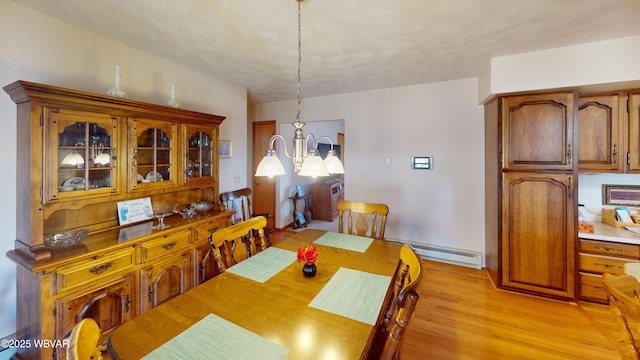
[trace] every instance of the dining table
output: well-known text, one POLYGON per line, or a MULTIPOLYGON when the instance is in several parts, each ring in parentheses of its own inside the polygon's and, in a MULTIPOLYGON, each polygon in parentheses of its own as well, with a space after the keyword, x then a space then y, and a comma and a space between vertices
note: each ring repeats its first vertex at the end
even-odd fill
POLYGON ((112 359, 173 359, 177 358, 204 359, 365 359, 375 333, 375 325, 382 314, 392 278, 399 261, 400 245, 396 243, 334 232, 309 229, 301 231, 230 268, 202 284, 187 291, 126 322, 113 331, 107 342, 107 348, 112 359), (304 276, 302 269, 305 262, 297 262, 297 250, 312 245, 317 248, 316 273, 313 277, 304 276))

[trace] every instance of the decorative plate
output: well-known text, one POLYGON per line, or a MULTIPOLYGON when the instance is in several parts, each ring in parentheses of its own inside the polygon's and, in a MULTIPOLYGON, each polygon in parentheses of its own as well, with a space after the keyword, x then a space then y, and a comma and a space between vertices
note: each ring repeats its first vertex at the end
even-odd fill
POLYGON ((74 177, 65 181, 62 186, 70 186, 74 187, 75 190, 85 190, 85 179, 81 177, 74 177))
POLYGON ((163 179, 162 174, 152 171, 148 173, 147 173, 145 178, 151 181, 163 181, 163 179), (154 174, 155 176, 155 180, 154 179, 154 174))

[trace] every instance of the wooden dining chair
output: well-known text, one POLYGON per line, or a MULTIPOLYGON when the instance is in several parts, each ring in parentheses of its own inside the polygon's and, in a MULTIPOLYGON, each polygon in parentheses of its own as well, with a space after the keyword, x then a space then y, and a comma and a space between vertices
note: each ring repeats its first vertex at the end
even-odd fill
POLYGON ((67 360, 97 360, 102 359, 102 354, 98 346, 99 341, 101 336, 101 332, 96 321, 91 318, 84 318, 74 326, 70 334, 66 354, 67 360))
POLYGON ((423 269, 420 257, 409 245, 403 245, 400 250, 400 257, 397 268, 392 280, 393 283, 385 298, 386 306, 379 316, 376 325, 376 333, 367 359, 380 359, 387 360, 400 358, 400 344, 407 326, 410 320, 420 296, 415 289, 422 279, 423 269))
POLYGON ((352 235, 367 236, 375 239, 384 240, 386 222, 389 209, 387 205, 383 204, 371 203, 341 200, 337 203, 338 215, 338 232, 345 233, 352 235), (347 214, 346 223, 346 229, 344 223, 345 221, 343 217, 347 214))
MULTIPOLYGON (((272 215, 267 213, 261 213, 257 214, 252 212, 251 189, 249 188, 244 188, 242 189, 226 192, 220 194, 220 202, 225 206, 227 210, 235 210, 236 212, 232 219, 232 223, 235 224, 245 221, 253 217, 262 216, 268 219, 272 217, 272 215)), ((268 245, 271 246, 270 234, 274 232, 274 229, 270 228, 264 228, 265 234, 268 245)))
POLYGON ((209 239, 209 242, 214 254, 213 258, 217 265, 219 271, 223 271, 232 266, 267 248, 268 246, 264 230, 266 223, 266 217, 258 216, 237 224, 224 228, 213 233, 209 239))
POLYGON ((632 328, 629 323, 631 320, 637 327, 640 322, 640 284, 636 278, 630 275, 623 275, 619 276, 606 273, 603 276, 604 283, 608 296, 610 307, 617 316, 618 328, 620 332, 616 338, 617 342, 616 344, 621 359, 625 360, 629 359, 640 360, 640 352, 638 348, 639 345, 636 338, 640 328, 632 328))

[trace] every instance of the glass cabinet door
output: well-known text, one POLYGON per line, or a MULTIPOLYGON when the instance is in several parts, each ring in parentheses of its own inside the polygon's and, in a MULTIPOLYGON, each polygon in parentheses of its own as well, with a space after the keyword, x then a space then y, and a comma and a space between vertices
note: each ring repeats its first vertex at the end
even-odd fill
POLYGON ((131 132, 130 139, 132 143, 130 147, 134 151, 131 155, 131 167, 132 175, 129 180, 130 190, 150 187, 167 186, 172 186, 176 185, 176 176, 174 168, 177 153, 176 148, 176 124, 163 121, 132 119, 129 124, 131 132))
POLYGON ((216 177, 217 167, 217 134, 215 129, 205 127, 184 125, 186 148, 185 161, 183 165, 184 183, 193 183, 201 181, 211 181, 211 179, 216 177))
POLYGON ((51 129, 47 149, 51 149, 48 164, 51 168, 46 171, 45 179, 48 200, 117 193, 117 180, 115 159, 117 159, 117 120, 106 114, 88 113, 65 110, 49 111, 49 124, 51 129))

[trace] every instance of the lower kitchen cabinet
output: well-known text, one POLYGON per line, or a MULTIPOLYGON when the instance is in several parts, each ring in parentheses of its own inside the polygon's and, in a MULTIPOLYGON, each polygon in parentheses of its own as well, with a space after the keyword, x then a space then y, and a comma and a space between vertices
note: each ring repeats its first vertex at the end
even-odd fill
POLYGON ((580 299, 585 300, 603 303, 608 303, 606 290, 602 278, 602 273, 610 273, 616 275, 624 275, 624 264, 631 262, 640 262, 640 245, 620 243, 616 242, 594 240, 579 238, 579 270, 580 284, 579 293, 580 299))

